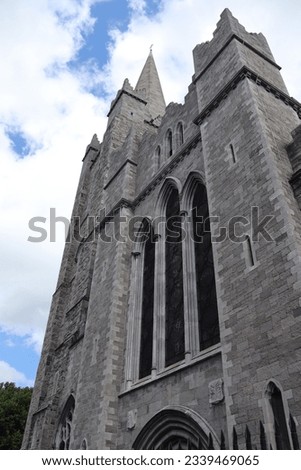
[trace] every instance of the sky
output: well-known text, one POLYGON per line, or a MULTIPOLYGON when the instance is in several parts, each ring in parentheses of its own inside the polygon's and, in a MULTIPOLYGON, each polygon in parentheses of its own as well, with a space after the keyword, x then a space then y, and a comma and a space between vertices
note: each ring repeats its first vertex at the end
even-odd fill
POLYGON ((64 225, 57 223, 55 241, 51 241, 49 235, 50 209, 58 216, 70 218, 85 149, 95 132, 101 142, 105 129, 110 103, 126 77, 135 86, 152 44, 154 55, 166 102, 182 102, 193 74, 192 50, 196 44, 210 40, 223 8, 229 8, 249 32, 262 32, 267 38, 277 63, 282 66, 282 73, 291 96, 301 101, 301 57, 299 51, 301 40, 301 0, 253 0, 249 2, 237 0, 51 0, 0 0, 0 49, 1 61, 0 84, 0 216, 1 220, 0 241, 0 382, 11 381, 20 386, 33 386, 51 301, 56 284, 64 243, 64 225), (33 217, 44 217, 48 237, 42 242, 32 242, 27 239, 33 235, 28 224, 33 217))

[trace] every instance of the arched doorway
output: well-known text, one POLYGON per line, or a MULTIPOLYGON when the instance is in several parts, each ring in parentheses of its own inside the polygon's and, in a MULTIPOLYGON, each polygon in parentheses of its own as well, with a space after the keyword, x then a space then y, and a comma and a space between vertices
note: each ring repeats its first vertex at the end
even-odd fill
POLYGON ((154 416, 144 427, 136 439, 133 445, 133 449, 148 450, 195 450, 219 448, 219 444, 215 436, 206 423, 200 423, 201 419, 196 420, 193 413, 183 407, 183 411, 179 409, 164 409, 154 416))

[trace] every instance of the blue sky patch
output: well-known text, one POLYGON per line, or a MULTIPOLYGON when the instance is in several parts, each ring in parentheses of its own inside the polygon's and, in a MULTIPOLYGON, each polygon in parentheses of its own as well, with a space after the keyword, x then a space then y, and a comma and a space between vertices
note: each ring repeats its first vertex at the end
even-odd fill
MULTIPOLYGON (((0 332, 0 360, 7 362, 11 366, 20 372, 22 372, 29 379, 34 380, 36 371, 38 365, 39 357, 35 351, 33 350, 31 346, 27 345, 26 340, 27 338, 0 332)), ((2 381, 0 376, 0 382, 2 381)))
POLYGON ((129 22, 130 14, 126 0, 110 0, 94 4, 91 9, 91 16, 96 19, 93 30, 85 36, 85 43, 78 53, 75 61, 80 63, 92 60, 96 62, 99 67, 103 67, 106 63, 108 58, 107 53, 107 49, 110 39, 109 32, 112 28, 117 27, 122 31, 125 30, 129 22))
POLYGON ((16 153, 22 158, 26 157, 30 152, 30 147, 27 141, 24 137, 21 132, 13 131, 7 131, 7 134, 11 142, 13 150, 16 153))
POLYGON ((146 9, 145 13, 148 17, 155 16, 162 8, 162 4, 160 0, 148 0, 146 4, 146 9))
MULTIPOLYGON (((93 5, 91 9, 91 16, 96 19, 93 30, 84 37, 85 43, 78 53, 74 63, 80 62, 81 63, 91 60, 95 61, 100 68, 104 66, 108 59, 107 51, 109 42, 111 41, 110 34, 109 34, 112 29, 117 28, 121 31, 126 31, 133 11, 129 9, 127 0, 107 0, 93 5)), ((161 8, 161 2, 158 0, 149 0, 146 4, 145 14, 150 17, 155 15, 161 8)))

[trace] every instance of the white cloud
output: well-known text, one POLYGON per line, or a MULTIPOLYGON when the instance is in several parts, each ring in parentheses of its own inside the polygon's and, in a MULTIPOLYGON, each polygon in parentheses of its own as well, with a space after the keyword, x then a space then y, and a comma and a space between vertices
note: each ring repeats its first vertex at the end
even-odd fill
POLYGON ((300 59, 296 45, 300 43, 301 30, 299 26, 301 7, 299 0, 279 1, 258 0, 248 3, 237 0, 162 0, 157 14, 149 17, 145 0, 128 0, 132 15, 126 31, 111 30, 110 56, 107 66, 100 71, 89 63, 73 69, 69 67, 70 60, 74 59, 84 41, 84 33, 92 30, 94 22, 90 8, 95 0, 1 0, 0 5, 0 45, 1 63, 0 86, 1 91, 0 116, 0 183, 3 197, 0 201, 1 232, 0 236, 1 282, 0 303, 0 326, 4 331, 26 336, 29 343, 39 352, 52 294, 55 287, 63 245, 62 230, 57 243, 29 243, 28 219, 34 216, 49 217, 49 207, 55 207, 57 214, 66 217, 70 215, 85 147, 95 132, 101 140, 105 127, 109 100, 92 95, 91 86, 97 84, 113 95, 127 76, 134 86, 147 56, 150 45, 154 44, 153 50, 166 101, 183 101, 193 73, 192 50, 196 44, 210 39, 223 9, 228 6, 248 31, 265 33, 277 60, 283 67, 284 76, 291 94, 301 100, 300 59), (9 139, 8 130, 21 133, 31 148, 30 156, 23 159, 18 158, 9 139))
POLYGON ((140 12, 138 13, 143 13, 146 7, 146 0, 128 0, 128 4, 130 9, 135 13, 140 12))
POLYGON ((7 347, 11 348, 15 347, 15 343, 13 342, 11 338, 9 338, 5 340, 4 343, 7 347))
POLYGON ((29 335, 33 344, 39 351, 52 294, 54 290, 63 243, 63 234, 61 230, 58 243, 30 243, 26 240, 30 234, 28 222, 31 217, 38 216, 49 217, 49 207, 55 207, 57 214, 69 217, 85 148, 94 133, 103 134, 108 103, 90 93, 88 86, 98 80, 95 69, 82 64, 80 69, 70 70, 67 63, 74 58, 83 40, 82 34, 91 28, 94 21, 90 15, 90 0, 39 0, 17 0, 13 2, 6 0, 0 3, 0 52, 2 59, 0 82, 2 97, 0 108, 0 181, 2 196, 0 203, 1 226, 0 247, 1 268, 0 277, 1 286, 0 299, 0 327, 5 331, 20 335, 29 335), (21 160, 15 153, 7 131, 16 132, 22 135, 30 146, 30 155, 21 160))
POLYGON ((225 8, 229 8, 249 32, 262 32, 267 38, 276 59, 283 68, 283 74, 289 90, 292 95, 301 101, 300 70, 301 61, 297 46, 301 39, 301 30, 300 25, 301 3, 297 0, 292 0, 285 2, 279 0, 274 2, 272 9, 270 0, 254 0, 251 4, 237 0, 213 0, 209 2, 205 0, 161 0, 159 12, 155 16, 149 17, 143 8, 133 15, 126 31, 122 33, 119 29, 112 30, 111 60, 108 68, 111 72, 110 91, 120 88, 122 77, 128 77, 133 86, 134 85, 149 50, 150 45, 154 44, 153 50, 167 104, 171 101, 182 102, 193 74, 192 48, 197 44, 211 39, 221 13, 225 8))
POLYGON ((7 362, 0 360, 0 382, 13 382, 18 386, 29 386, 29 387, 33 386, 33 381, 27 378, 23 373, 18 371, 7 363, 7 362))

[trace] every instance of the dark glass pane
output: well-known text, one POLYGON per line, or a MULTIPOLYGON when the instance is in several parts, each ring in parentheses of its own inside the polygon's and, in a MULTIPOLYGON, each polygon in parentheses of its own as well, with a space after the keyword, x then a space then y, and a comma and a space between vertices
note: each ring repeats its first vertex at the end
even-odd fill
POLYGON ((171 156, 173 152, 172 145, 172 133, 173 132, 169 131, 167 136, 168 148, 168 156, 171 156))
POLYGON ((266 437, 264 427, 261 421, 260 422, 260 446, 261 450, 266 450, 267 448, 266 437))
POLYGON ((178 126, 178 135, 179 145, 182 145, 184 141, 183 125, 180 123, 178 126))
POLYGON ((154 293, 154 277, 155 255, 155 244, 151 233, 149 225, 144 232, 147 238, 144 249, 143 289, 142 310, 141 338, 140 353, 140 361, 139 378, 142 378, 151 374, 152 364, 153 336, 153 315, 154 293))
POLYGON ((158 169, 161 163, 161 150, 160 146, 158 146, 156 152, 156 163, 158 169))
POLYGON ((175 436, 171 436, 164 441, 158 448, 158 450, 197 450, 197 447, 189 438, 176 435, 175 436))
POLYGON ((200 345, 200 350, 205 349, 220 341, 219 332, 218 316, 214 270, 212 248, 207 197, 205 187, 199 183, 196 189, 193 201, 193 227, 195 252, 196 270, 197 295, 200 345))
POLYGON ((274 416, 275 434, 277 449, 282 450, 287 450, 291 449, 289 439, 287 426, 283 404, 282 397, 280 390, 273 384, 273 390, 271 394, 271 404, 274 416))
POLYGON ((165 336, 165 358, 166 366, 170 365, 184 358, 184 319, 183 296, 183 279, 182 256, 181 229, 181 220, 178 193, 176 189, 172 189, 166 208, 166 277, 166 313, 165 336))
POLYGON ((289 422, 291 435, 292 439, 293 445, 294 450, 300 450, 299 442, 298 437, 296 424, 294 419, 292 415, 290 413, 290 418, 289 422))

